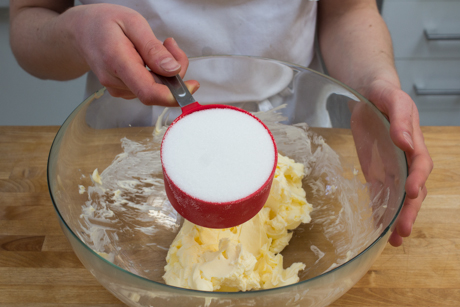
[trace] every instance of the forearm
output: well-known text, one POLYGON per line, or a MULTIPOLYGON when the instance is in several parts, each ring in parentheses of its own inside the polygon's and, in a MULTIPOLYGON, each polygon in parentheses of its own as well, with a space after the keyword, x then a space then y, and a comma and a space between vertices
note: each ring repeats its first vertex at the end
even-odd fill
POLYGON ((326 1, 322 0, 319 6, 319 13, 318 31, 320 47, 325 63, 330 75, 365 95, 365 89, 377 79, 388 82, 395 86, 400 87, 399 79, 394 64, 391 38, 385 23, 376 9, 375 1, 339 0, 326 1))
POLYGON ((44 79, 67 80, 75 78, 80 76, 90 69, 79 53, 72 40, 72 35, 70 30, 73 12, 70 10, 66 10, 71 3, 67 6, 63 4, 70 1, 58 1, 60 4, 41 7, 27 6, 26 5, 19 7, 18 1, 11 1, 10 41, 12 50, 20 66, 25 70, 36 77, 44 79))

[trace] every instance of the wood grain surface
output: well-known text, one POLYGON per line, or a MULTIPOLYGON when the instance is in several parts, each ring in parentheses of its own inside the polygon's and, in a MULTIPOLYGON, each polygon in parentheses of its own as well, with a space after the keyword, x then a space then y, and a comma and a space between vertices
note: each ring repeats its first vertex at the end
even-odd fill
MULTIPOLYGON (((84 306, 119 307, 126 306, 103 288, 81 264, 61 231, 49 195, 46 176, 46 167, 49 150, 58 127, 0 127, 0 307, 40 307, 51 306, 80 307, 84 306)), ((401 247, 395 248, 388 245, 366 275, 348 292, 331 306, 460 306, 460 127, 423 127, 425 140, 434 161, 435 167, 427 183, 428 195, 419 214, 410 238, 406 239, 401 247)))

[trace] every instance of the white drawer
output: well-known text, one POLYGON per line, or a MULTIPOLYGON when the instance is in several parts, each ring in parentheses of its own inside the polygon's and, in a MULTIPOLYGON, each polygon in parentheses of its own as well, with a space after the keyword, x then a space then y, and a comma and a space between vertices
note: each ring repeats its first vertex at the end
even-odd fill
POLYGON ((410 95, 416 104, 420 113, 421 125, 460 125, 460 95, 452 95, 453 92, 460 92, 460 61, 447 59, 443 60, 396 60, 396 65, 401 81, 401 85, 403 90, 410 95), (425 95, 417 94, 415 88, 417 85, 420 90, 428 91, 425 95))
POLYGON ((382 15, 387 24, 393 39, 395 55, 396 58, 460 58, 460 39, 452 40, 452 36, 460 36, 460 0, 445 1, 401 0, 385 0, 383 4, 382 15), (435 34, 445 34, 450 35, 451 40, 428 40, 424 32, 435 34))

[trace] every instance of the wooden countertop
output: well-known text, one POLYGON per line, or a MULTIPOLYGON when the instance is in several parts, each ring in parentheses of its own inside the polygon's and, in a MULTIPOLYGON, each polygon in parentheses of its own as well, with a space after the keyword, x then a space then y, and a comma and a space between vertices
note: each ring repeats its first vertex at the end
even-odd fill
MULTIPOLYGON (((114 307, 125 306, 98 283, 79 261, 60 229, 49 195, 46 176, 46 168, 49 149, 59 127, 0 127, 0 307, 40 307, 49 306, 80 307, 87 306, 114 307)), ((427 183, 428 195, 420 212, 411 237, 405 240, 403 246, 395 248, 388 245, 366 275, 348 292, 331 306, 460 306, 460 127, 423 127, 425 140, 434 161, 435 167, 427 183)))

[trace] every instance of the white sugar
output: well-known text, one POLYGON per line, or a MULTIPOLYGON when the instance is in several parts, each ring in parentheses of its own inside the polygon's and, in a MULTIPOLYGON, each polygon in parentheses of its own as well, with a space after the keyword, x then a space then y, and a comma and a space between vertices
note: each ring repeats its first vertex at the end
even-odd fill
POLYGON ((186 116, 171 126, 163 141, 162 154, 163 164, 168 175, 179 188, 188 194, 202 200, 212 202, 225 202, 237 200, 246 197, 259 189, 269 177, 273 168, 275 159, 275 152, 272 140, 267 130, 259 121, 245 113, 229 109, 208 109, 195 112, 186 116))

